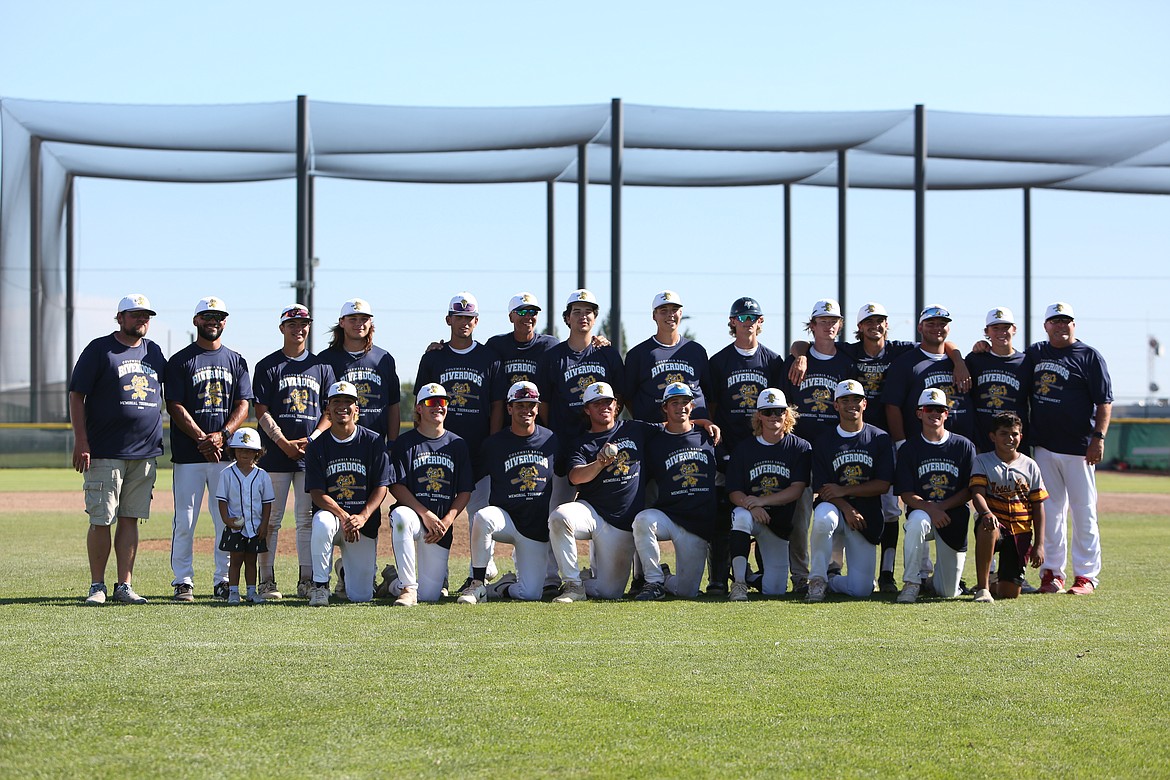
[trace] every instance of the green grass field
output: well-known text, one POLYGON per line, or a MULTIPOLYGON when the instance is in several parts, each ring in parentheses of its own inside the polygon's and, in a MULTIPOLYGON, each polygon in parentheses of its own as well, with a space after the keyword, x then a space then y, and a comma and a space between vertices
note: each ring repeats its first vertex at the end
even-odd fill
MULTIPOLYGON (((0 674, 0 777, 254 777, 766 777, 1163 777, 1170 773, 1169 607, 1163 582, 1170 563, 1170 524, 1166 517, 1116 514, 1102 518, 1106 567, 1101 590, 1093 597, 1033 596, 987 606, 962 601, 896 605, 883 598, 810 605, 788 599, 724 602, 440 605, 401 610, 378 604, 309 609, 296 599, 261 607, 224 608, 206 598, 210 556, 197 557, 197 604, 170 604, 168 553, 149 549, 139 555, 135 586, 153 601, 146 607, 85 608, 84 520, 75 512, 34 514, 0 501, 0 642, 7 660, 0 674)), ((78 475, 0 473, 0 491, 77 488, 78 475)), ((158 538, 166 522, 150 521, 147 536, 158 538)), ((1138 492, 1126 475, 1122 490, 1138 492)))

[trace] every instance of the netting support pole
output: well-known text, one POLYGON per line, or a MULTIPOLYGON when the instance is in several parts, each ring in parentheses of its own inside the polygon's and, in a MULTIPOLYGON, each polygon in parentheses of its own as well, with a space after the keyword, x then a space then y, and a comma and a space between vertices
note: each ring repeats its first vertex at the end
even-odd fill
MULTIPOLYGON (((588 180, 588 146, 585 142, 578 145, 578 170, 577 193, 578 200, 577 211, 578 222, 577 245, 577 288, 586 288, 586 245, 587 205, 586 201, 588 180)), ((549 300, 550 306, 552 301, 551 294, 549 300)))
POLYGON ((546 275, 545 315, 546 319, 545 333, 550 335, 554 333, 553 309, 555 266, 555 184, 552 180, 546 183, 546 260, 547 264, 546 275))
POLYGON ((42 375, 41 362, 43 354, 42 303, 41 212, 41 152, 42 138, 31 135, 29 153, 30 233, 30 354, 29 422, 41 422, 41 409, 42 375))
POLYGON ((925 233, 926 159, 926 118, 924 105, 918 103, 915 107, 914 138, 914 180, 915 202, 915 298, 914 321, 925 306, 925 233))
MULTIPOLYGON (((837 153, 838 227, 838 303, 844 311, 846 307, 847 267, 847 203, 848 183, 847 150, 841 148, 837 153)), ((846 329, 843 322, 838 337, 842 342, 845 338, 846 329)))
POLYGON ((1031 188, 1025 187, 1023 191, 1023 262, 1024 306, 1023 318, 1024 330, 1024 346, 1031 345, 1032 309, 1032 268, 1031 237, 1031 188))
POLYGON ((312 210, 311 205, 312 197, 311 184, 309 180, 309 146, 310 142, 309 119, 309 105, 307 95, 298 95, 297 101, 296 166, 296 231, 295 288, 297 302, 302 303, 312 312, 311 266, 312 260, 312 237, 311 232, 312 210))
POLYGON ((609 335, 610 341, 619 352, 623 352, 621 316, 621 247, 623 167, 623 150, 624 144, 623 121, 623 106, 621 98, 613 98, 611 104, 611 261, 611 282, 610 321, 613 329, 609 335))
POLYGON ((75 186, 75 178, 73 174, 68 174, 66 179, 65 196, 65 352, 66 371, 65 375, 67 382, 71 375, 75 360, 75 295, 76 273, 75 238, 75 209, 76 205, 75 186))
POLYGON ((793 261, 792 252, 792 213, 791 206, 792 184, 784 184, 783 189, 783 259, 784 263, 783 278, 784 345, 792 344, 792 325, 791 321, 793 261))

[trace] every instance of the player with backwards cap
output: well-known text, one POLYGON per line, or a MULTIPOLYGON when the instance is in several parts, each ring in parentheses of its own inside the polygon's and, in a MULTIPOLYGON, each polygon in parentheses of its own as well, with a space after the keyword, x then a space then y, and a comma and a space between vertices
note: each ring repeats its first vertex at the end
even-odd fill
POLYGON ((766 387, 757 396, 752 421, 753 438, 743 441, 733 451, 727 470, 727 492, 734 507, 730 537, 732 570, 734 581, 729 594, 730 601, 748 601, 747 560, 752 537, 756 539, 763 563, 761 590, 766 596, 786 593, 789 561, 789 542, 793 527, 793 510, 810 483, 812 446, 793 432, 797 422, 797 411, 788 407, 783 391, 766 387))

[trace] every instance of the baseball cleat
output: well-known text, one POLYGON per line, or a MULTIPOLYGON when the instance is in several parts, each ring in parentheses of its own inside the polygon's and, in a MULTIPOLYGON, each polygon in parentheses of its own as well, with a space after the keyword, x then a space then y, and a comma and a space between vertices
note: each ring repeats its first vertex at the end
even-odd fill
POLYGON ((826 584, 825 580, 819 577, 814 577, 809 580, 807 584, 807 592, 805 596, 805 601, 809 603, 819 603, 825 601, 826 588, 826 584))
POLYGON ((1044 569, 1042 575, 1041 584, 1038 592, 1044 594, 1052 594, 1064 592, 1065 581, 1061 576, 1050 570, 1044 569))
POLYGON ((727 600, 734 602, 744 602, 748 601, 748 586, 746 582, 736 582, 732 584, 727 600))
POLYGON ((321 584, 313 583, 308 596, 308 602, 310 607, 324 607, 329 605, 329 591, 328 584, 321 584))
POLYGON ((879 573, 878 584, 878 588, 881 593, 888 594, 895 594, 900 592, 896 582, 892 571, 883 571, 879 573))
POLYGON ((226 601, 228 596, 229 586, 226 581, 224 581, 214 584, 212 598, 216 601, 226 601))
POLYGON ((394 606, 405 607, 412 607, 418 605, 417 591, 417 587, 406 587, 402 589, 401 595, 394 601, 394 606))
POLYGON ((559 595, 553 599, 553 603, 570 603, 587 600, 587 595, 584 587, 581 582, 570 582, 566 581, 561 586, 559 595))
POLYGON ((709 597, 726 597, 729 593, 728 585, 724 582, 709 582, 705 592, 705 595, 709 597))
POLYGON ((311 579, 303 578, 298 581, 296 591, 298 598, 309 598, 313 584, 311 579))
POLYGON ((96 606, 105 605, 107 598, 107 590, 104 583, 92 583, 89 592, 88 596, 83 603, 89 606, 96 606))
POLYGON ((341 559, 338 559, 334 565, 337 580, 336 585, 333 591, 333 597, 339 600, 347 600, 347 596, 345 584, 345 574, 341 559))
MULTIPOLYGON (((1077 576, 1073 585, 1066 592, 1071 595, 1091 595, 1095 590, 1095 586, 1090 578, 1077 576)), ((115 596, 116 599, 116 591, 115 596)))
POLYGON ((1021 587, 1021 594, 1033 594, 1039 592, 1039 588, 1028 583, 1027 580, 1022 578, 1021 587))
POLYGON ((988 589, 984 588, 980 588, 975 591, 974 603, 993 603, 994 599, 988 589))
POLYGON ((921 584, 906 582, 896 600, 896 603, 911 604, 917 601, 921 588, 921 584))
POLYGON ((464 589, 456 599, 456 603, 463 604, 475 604, 482 603, 487 601, 487 589, 482 581, 473 579, 466 589, 464 589))
POLYGON ((374 595, 378 598, 387 598, 392 594, 391 586, 398 577, 396 567, 392 564, 387 564, 382 571, 382 582, 375 587, 374 595))
POLYGON ((227 604, 232 605, 239 605, 242 603, 240 595, 237 590, 237 592, 230 592, 227 599, 227 604))
POLYGON ((487 587, 488 597, 497 599, 510 598, 510 587, 517 582, 517 577, 515 573, 510 572, 500 576, 498 580, 487 587))
POLYGON ((174 591, 173 600, 177 602, 184 602, 188 603, 194 601, 193 587, 189 584, 183 583, 174 586, 174 591))
POLYGON ((113 600, 120 603, 138 605, 142 605, 148 603, 146 598, 142 597, 133 590, 129 583, 120 583, 114 588, 113 600))
POLYGON ((258 589, 258 593, 264 601, 280 601, 283 597, 282 593, 278 590, 275 580, 267 580, 260 583, 258 589))
POLYGON ((667 593, 664 583, 658 582, 647 582, 639 593, 635 596, 635 600, 644 601, 657 600, 661 600, 665 598, 667 593))

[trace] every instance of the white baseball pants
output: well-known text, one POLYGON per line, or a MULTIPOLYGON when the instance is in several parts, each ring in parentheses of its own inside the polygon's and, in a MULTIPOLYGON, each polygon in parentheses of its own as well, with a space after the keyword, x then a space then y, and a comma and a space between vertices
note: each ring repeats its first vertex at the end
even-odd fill
POLYGON ((376 562, 377 540, 359 534, 357 542, 347 542, 341 529, 341 521, 329 511, 319 510, 312 515, 310 548, 314 581, 319 583, 328 582, 332 572, 334 544, 341 548, 342 564, 345 570, 345 591, 349 601, 357 603, 372 601, 376 562))
MULTIPOLYGON (((790 543, 782 539, 762 524, 754 520, 749 510, 737 506, 732 513, 732 530, 749 534, 755 538, 763 563, 761 590, 765 595, 780 595, 787 592, 787 585, 790 550, 790 543)), ((732 559, 732 570, 735 581, 742 582, 746 576, 747 559, 742 556, 732 559)))
POLYGON ((966 553, 954 550, 941 538, 936 537, 929 515, 921 510, 911 510, 903 527, 905 532, 903 582, 921 584, 929 578, 935 593, 941 597, 954 598, 960 595, 959 583, 965 563, 966 553), (929 561, 929 540, 934 540, 937 561, 932 574, 927 565, 929 561))
POLYGON ((1045 510, 1044 569, 1058 573, 1063 579, 1068 561, 1069 539, 1066 533, 1066 517, 1071 521, 1072 574, 1076 577, 1087 577, 1096 587, 1102 563, 1102 557, 1097 514, 1097 492, 1095 480, 1095 468, 1087 463, 1084 456, 1056 453, 1041 447, 1035 447, 1034 457, 1039 467, 1050 498, 1044 505, 1045 510))
POLYGON ((810 545, 809 541, 810 521, 813 511, 813 491, 807 487, 795 504, 793 519, 793 527, 789 542, 789 567, 794 585, 800 585, 805 583, 810 575, 810 545))
POLYGON ((623 599, 629 579, 635 553, 634 534, 617 528, 604 521, 589 503, 584 501, 574 501, 558 505, 549 517, 550 543, 559 567, 561 579, 565 582, 581 582, 576 540, 590 540, 590 555, 593 577, 583 582, 588 598, 623 599))
POLYGON ((275 580, 274 567, 279 533, 287 505, 290 489, 293 495, 295 524, 295 534, 300 577, 310 577, 312 572, 311 546, 313 507, 311 497, 304 489, 305 472, 269 472, 275 495, 271 510, 267 540, 268 552, 258 555, 258 568, 261 582, 275 580))
POLYGON ((226 582, 228 578, 229 554, 218 549, 224 526, 216 497, 220 475, 232 462, 226 461, 173 465, 173 492, 175 508, 172 537, 171 564, 174 576, 172 585, 184 584, 193 585, 193 537, 206 490, 207 504, 214 524, 214 537, 212 546, 214 559, 214 572, 213 583, 226 582))
POLYGON ((709 542, 674 523, 663 511, 656 509, 647 509, 637 514, 633 523, 633 535, 636 552, 642 564, 645 581, 649 583, 662 582, 670 593, 685 598, 695 598, 698 594, 709 551, 709 542), (660 564, 661 556, 659 540, 673 540, 676 557, 676 572, 669 577, 665 576, 660 564))
POLYGON ((819 577, 826 580, 829 590, 858 598, 867 597, 872 594, 875 584, 874 578, 877 562, 877 545, 869 543, 862 533, 848 526, 835 505, 823 501, 814 508, 810 544, 810 577, 819 577), (845 574, 828 578, 827 571, 833 552, 835 537, 843 537, 845 548, 845 574))
POLYGON ((530 539, 519 532, 508 512, 495 506, 487 506, 477 512, 471 521, 471 558, 473 567, 487 567, 492 558, 493 540, 514 545, 514 557, 517 573, 517 582, 509 587, 508 594, 513 599, 532 601, 541 599, 549 554, 549 543, 530 539))
POLYGON ((418 514, 412 509, 400 505, 391 510, 392 538, 399 578, 391 585, 391 593, 397 597, 405 587, 416 587, 418 601, 435 602, 439 600, 444 582, 448 575, 449 550, 437 544, 424 543, 425 529, 418 514))

